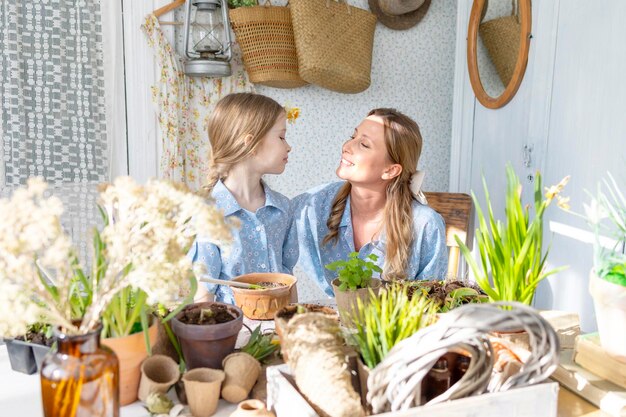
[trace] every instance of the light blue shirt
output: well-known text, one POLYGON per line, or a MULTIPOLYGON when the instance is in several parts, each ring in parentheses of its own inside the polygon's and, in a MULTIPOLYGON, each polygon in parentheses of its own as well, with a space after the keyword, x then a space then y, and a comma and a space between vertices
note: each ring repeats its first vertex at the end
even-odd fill
MULTIPOLYGON (((336 277, 336 273, 325 268, 326 265, 337 260, 346 260, 350 252, 355 252, 353 230, 349 197, 339 226, 337 243, 330 242, 326 246, 322 242, 329 230, 326 225, 335 196, 344 182, 337 182, 321 186, 295 197, 292 201, 300 246, 300 256, 299 263, 309 277, 313 277, 328 296, 333 296, 331 281, 336 277)), ((448 265, 448 258, 445 234, 445 225, 442 217, 431 208, 413 200, 413 224, 415 235, 409 249, 407 275, 408 279, 445 279, 448 265)), ((364 258, 370 254, 378 255, 376 263, 382 270, 385 258, 385 237, 383 232, 379 240, 367 243, 359 250, 359 257, 364 258)))
MULTIPOLYGON (((292 274, 293 268, 298 258, 298 242, 296 228, 293 224, 289 199, 283 195, 270 189, 267 185, 263 183, 266 199, 265 204, 254 213, 242 208, 228 189, 219 180, 211 194, 218 208, 222 209, 226 218, 235 218, 239 220, 241 228, 233 230, 233 239, 228 256, 216 245, 201 237, 197 238, 188 254, 194 262, 201 262, 206 266, 208 276, 222 280, 230 280, 239 275, 256 272, 278 272, 292 274)), ((203 283, 208 291, 215 294, 216 301, 234 303, 232 291, 226 286, 203 283)))

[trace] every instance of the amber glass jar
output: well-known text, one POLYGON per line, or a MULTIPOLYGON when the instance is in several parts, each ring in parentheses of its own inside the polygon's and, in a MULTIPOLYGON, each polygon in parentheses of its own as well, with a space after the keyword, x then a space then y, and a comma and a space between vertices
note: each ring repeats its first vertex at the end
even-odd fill
POLYGON ((40 374, 43 408, 45 417, 119 417, 119 366, 117 357, 109 348, 100 345, 101 326, 95 330, 85 335, 68 335, 61 331, 57 331, 57 352, 48 355, 44 360, 40 374))

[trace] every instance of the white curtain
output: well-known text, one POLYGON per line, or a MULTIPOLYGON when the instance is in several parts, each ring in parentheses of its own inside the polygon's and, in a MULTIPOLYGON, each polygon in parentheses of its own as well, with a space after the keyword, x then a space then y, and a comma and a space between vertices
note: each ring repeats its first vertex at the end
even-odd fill
POLYGON ((107 180, 109 171, 106 130, 105 99, 100 1, 90 0, 3 0, 0 4, 0 71, 2 78, 0 89, 0 100, 2 111, 0 126, 3 168, 2 188, 23 184, 28 177, 37 175, 54 184, 85 182, 99 182, 107 180))

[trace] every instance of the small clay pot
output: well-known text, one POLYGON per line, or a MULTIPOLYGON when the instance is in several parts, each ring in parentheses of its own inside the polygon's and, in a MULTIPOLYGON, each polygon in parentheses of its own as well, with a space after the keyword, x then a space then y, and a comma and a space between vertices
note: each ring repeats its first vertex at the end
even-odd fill
POLYGON ((238 352, 228 355, 223 361, 223 368, 226 375, 221 394, 224 399, 232 403, 237 403, 246 399, 259 376, 261 369, 260 362, 246 352, 238 352))
POLYGON ((229 312, 235 319, 225 323, 205 325, 188 324, 181 322, 178 318, 182 316, 182 312, 171 320, 173 330, 180 342, 184 358, 188 369, 200 368, 200 367, 217 369, 221 368, 222 360, 229 354, 233 352, 238 334, 243 325, 243 312, 237 307, 229 304, 213 302, 206 302, 202 303, 195 303, 185 309, 194 307, 207 308, 213 304, 220 304, 226 307, 229 312))
POLYGON ((141 366, 141 378, 139 386, 138 396, 140 400, 145 402, 151 393, 157 393, 166 394, 170 387, 178 381, 180 377, 180 371, 177 363, 169 357, 164 355, 154 355, 144 360, 141 366))
POLYGON ((297 278, 293 275, 278 273, 253 273, 235 277, 233 281, 255 284, 266 282, 284 284, 283 286, 257 290, 231 287, 234 295, 235 304, 240 307, 246 317, 255 320, 272 320, 277 311, 291 302, 297 302, 297 278))
POLYGON ((250 400, 242 401, 237 408, 229 417, 275 417, 275 414, 267 409, 264 403, 259 400, 254 399, 250 400))
POLYGON ((352 316, 355 314, 357 303, 356 299, 360 299, 364 306, 370 303, 370 289, 374 294, 378 294, 382 283, 379 279, 372 278, 369 287, 352 290, 341 291, 339 288, 339 279, 337 278, 331 282, 335 296, 337 305, 337 307, 341 320, 344 326, 351 328, 355 327, 352 316))
POLYGON ((208 417, 214 414, 217 408, 218 402, 220 397, 221 385, 225 377, 225 373, 221 370, 205 368, 196 368, 184 374, 182 379, 184 383, 189 406, 194 417, 208 417))

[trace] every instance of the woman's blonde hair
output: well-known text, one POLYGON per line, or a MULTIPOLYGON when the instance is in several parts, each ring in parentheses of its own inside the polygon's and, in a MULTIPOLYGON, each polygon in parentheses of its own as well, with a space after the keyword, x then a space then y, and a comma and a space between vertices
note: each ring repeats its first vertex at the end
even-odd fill
POLYGON ((274 125, 280 114, 285 112, 284 108, 274 100, 264 95, 249 93, 236 93, 225 96, 218 102, 210 117, 208 124, 208 134, 211 146, 210 165, 205 190, 210 193, 218 181, 225 178, 232 166, 246 159, 252 155, 262 139, 274 125))
MULTIPOLYGON (((408 266, 409 250, 414 235, 412 209, 413 197, 410 190, 410 178, 416 171, 422 147, 422 138, 417 123, 407 116, 394 109, 386 108, 379 108, 369 112, 368 116, 379 116, 384 122, 384 137, 388 156, 391 162, 402 166, 402 172, 390 181, 386 191, 387 196, 384 215, 384 228, 386 237, 385 260, 383 271, 384 278, 388 280, 407 279, 406 271, 408 266)), ((327 225, 329 231, 323 240, 323 244, 334 243, 338 242, 338 229, 351 189, 351 184, 347 181, 340 189, 333 202, 327 225)))

